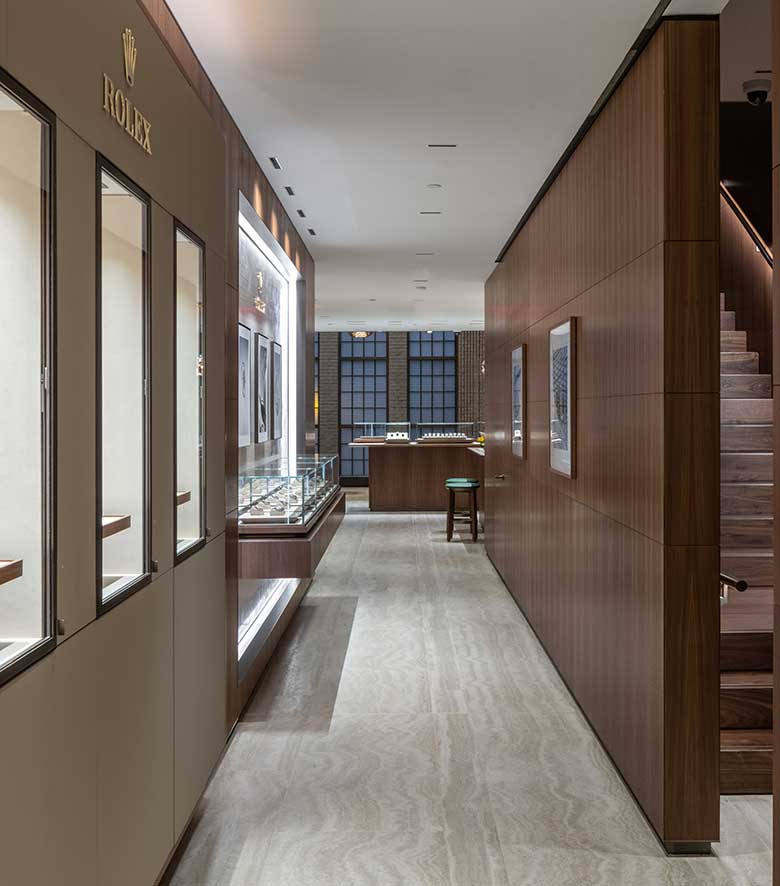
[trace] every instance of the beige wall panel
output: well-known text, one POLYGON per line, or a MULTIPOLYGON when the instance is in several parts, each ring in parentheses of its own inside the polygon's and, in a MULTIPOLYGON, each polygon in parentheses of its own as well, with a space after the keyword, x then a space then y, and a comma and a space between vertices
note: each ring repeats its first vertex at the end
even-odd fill
POLYGON ((174 375, 174 220, 158 205, 153 202, 151 231, 152 287, 151 308, 152 340, 152 558, 158 561, 160 574, 169 570, 173 567, 175 539, 175 501, 174 430, 175 426, 174 375))
POLYGON ((13 801, 0 804, 0 854, 3 883, 42 886, 50 881, 51 865, 48 784, 51 714, 50 705, 53 698, 53 671, 54 653, 0 690, 0 781, 4 797, 13 801))
POLYGON ((98 737, 98 881, 101 886, 146 886, 153 883, 173 846, 173 575, 170 571, 96 621, 99 669, 97 677, 98 737))
POLYGON ((223 181, 224 142, 214 122, 177 67, 138 4, 132 0, 80 0, 77 11, 71 3, 53 3, 48 0, 8 0, 7 66, 12 74, 57 113, 59 117, 157 199, 165 208, 194 230, 218 251, 223 251, 225 216, 223 181), (107 74, 151 123, 151 157, 103 110, 103 73, 107 74), (128 87, 124 78, 122 34, 125 28, 133 29, 138 53, 134 87, 128 87))
POLYGON ((56 379, 58 442, 57 459, 57 615, 65 621, 66 638, 96 617, 96 558, 95 513, 96 500, 95 367, 96 340, 95 315, 95 155, 88 145, 60 122, 57 129, 57 346, 56 379))
POLYGON ((226 738, 226 653, 225 538, 224 533, 174 569, 174 576, 175 796, 175 837, 180 836, 224 746, 226 738))
POLYGON ((223 261, 213 250, 208 250, 206 256, 206 415, 206 431, 207 525, 212 538, 225 531, 225 312, 224 308, 225 278, 225 266, 223 261))
POLYGON ((97 657, 98 622, 93 623, 60 646, 52 656, 54 676, 51 696, 47 700, 50 713, 50 773, 47 805, 51 827, 48 845, 51 849, 52 867, 50 882, 65 886, 103 886, 97 875, 97 770, 98 746, 97 719, 97 675, 101 663, 97 657))

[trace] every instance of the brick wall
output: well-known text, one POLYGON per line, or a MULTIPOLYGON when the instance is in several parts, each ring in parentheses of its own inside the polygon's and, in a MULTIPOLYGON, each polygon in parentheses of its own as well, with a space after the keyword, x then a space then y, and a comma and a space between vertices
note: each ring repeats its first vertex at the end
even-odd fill
POLYGON ((339 454, 339 332, 319 332, 319 451, 324 455, 339 454))
POLYGON ((483 331, 466 331, 458 333, 457 339, 458 371, 458 420, 463 421, 484 421, 484 401, 485 377, 481 370, 485 356, 483 331))
POLYGON ((388 332, 388 421, 408 421, 408 340, 406 332, 388 332))

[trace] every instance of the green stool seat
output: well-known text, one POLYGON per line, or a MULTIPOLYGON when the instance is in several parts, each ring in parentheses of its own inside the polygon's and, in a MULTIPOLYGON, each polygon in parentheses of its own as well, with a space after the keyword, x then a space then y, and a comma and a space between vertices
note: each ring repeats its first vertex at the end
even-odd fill
POLYGON ((447 542, 451 541, 453 533, 455 517, 455 496, 459 493, 467 493, 469 497, 469 508, 468 517, 473 541, 477 542, 478 532, 477 491, 480 487, 480 482, 473 478, 449 478, 444 482, 449 494, 449 500, 447 514, 447 542))

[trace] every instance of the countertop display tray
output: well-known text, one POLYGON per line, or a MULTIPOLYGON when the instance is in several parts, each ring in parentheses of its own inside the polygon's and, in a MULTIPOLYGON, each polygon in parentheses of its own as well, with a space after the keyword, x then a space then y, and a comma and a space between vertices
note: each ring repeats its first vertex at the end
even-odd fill
POLYGON ((11 581, 22 576, 23 572, 23 561, 19 559, 15 560, 0 560, 0 585, 11 581))

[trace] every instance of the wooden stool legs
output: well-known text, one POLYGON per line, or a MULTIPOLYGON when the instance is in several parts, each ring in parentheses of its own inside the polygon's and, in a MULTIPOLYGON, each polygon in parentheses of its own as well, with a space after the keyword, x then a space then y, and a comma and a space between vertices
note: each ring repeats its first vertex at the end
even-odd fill
POLYGON ((472 539, 475 543, 478 538, 478 522, 477 499, 477 492, 476 488, 463 489, 457 490, 448 488, 449 496, 446 527, 447 539, 449 543, 452 539, 454 529, 455 509, 455 498, 456 492, 468 492, 469 496, 469 516, 472 539))
POLYGON ((447 541, 450 542, 452 538, 454 525, 455 493, 454 490, 450 488, 449 490, 449 498, 447 514, 447 541))

